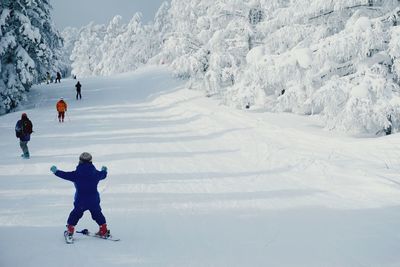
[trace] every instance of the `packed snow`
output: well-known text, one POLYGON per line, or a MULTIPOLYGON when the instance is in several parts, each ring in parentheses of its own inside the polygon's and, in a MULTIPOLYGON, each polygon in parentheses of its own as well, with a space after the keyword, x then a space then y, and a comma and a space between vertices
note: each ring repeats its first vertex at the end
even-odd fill
MULTIPOLYGON (((252 109, 243 111, 231 109, 175 80, 166 68, 141 68, 137 72, 105 78, 81 79, 83 100, 75 101, 74 86, 77 80, 62 80, 62 84, 38 85, 31 92, 31 103, 22 110, 0 117, 0 266, 26 267, 81 266, 293 266, 399 266, 400 183, 399 136, 393 135, 380 138, 369 138, 344 136, 324 130, 318 117, 305 117, 292 114, 274 114, 252 109), (73 184, 55 177, 49 169, 53 164, 62 170, 73 170, 77 166, 79 154, 85 151, 92 153, 95 167, 108 166, 109 172, 107 179, 99 185, 103 210, 112 233, 121 242, 113 242, 77 235, 74 245, 65 244, 63 234, 67 217, 72 207, 74 190, 73 184), (34 125, 34 133, 29 144, 31 160, 21 159, 19 145, 14 133, 14 127, 22 112, 27 112, 34 125), (61 95, 70 106, 65 123, 59 123, 56 118, 55 102, 61 95)), ((97 226, 86 212, 76 229, 97 230, 97 226)))

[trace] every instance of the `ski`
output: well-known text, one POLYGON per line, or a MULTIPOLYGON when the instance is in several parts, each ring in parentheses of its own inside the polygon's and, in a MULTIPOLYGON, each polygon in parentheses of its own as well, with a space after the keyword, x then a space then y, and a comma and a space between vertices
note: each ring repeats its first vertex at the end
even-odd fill
POLYGON ((88 236, 97 238, 107 240, 117 242, 115 241, 120 241, 120 239, 119 238, 115 238, 111 235, 107 236, 109 237, 104 237, 94 234, 90 232, 89 231, 88 229, 84 229, 80 231, 76 231, 76 233, 77 233, 88 236))
POLYGON ((74 240, 72 235, 68 235, 68 232, 66 231, 64 231, 64 235, 65 241, 67 244, 73 244, 74 242, 74 240))

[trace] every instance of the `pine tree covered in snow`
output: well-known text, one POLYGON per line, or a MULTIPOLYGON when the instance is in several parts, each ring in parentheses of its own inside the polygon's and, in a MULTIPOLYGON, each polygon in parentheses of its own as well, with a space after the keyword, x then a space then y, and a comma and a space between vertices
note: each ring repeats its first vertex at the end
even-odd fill
POLYGON ((154 22, 143 26, 137 14, 128 25, 119 25, 115 21, 110 24, 103 39, 98 40, 82 31, 81 42, 77 42, 73 55, 74 61, 74 71, 85 75, 118 73, 133 70, 145 63, 166 64, 172 67, 178 77, 190 80, 191 86, 204 90, 207 96, 216 95, 226 104, 240 108, 256 106, 268 111, 287 112, 310 115, 317 114, 324 119, 327 128, 357 133, 374 133, 388 129, 400 131, 400 52, 399 40, 400 2, 396 0, 193 0, 172 0, 170 4, 166 3, 161 7, 154 22), (100 51, 98 61, 88 64, 86 44, 93 48, 93 42, 100 51))
POLYGON ((47 0, 3 0, 0 4, 0 58, 1 62, 0 67, 0 114, 7 112, 18 106, 18 104, 26 98, 25 94, 33 84, 39 82, 44 79, 46 71, 57 71, 66 67, 60 60, 61 54, 62 40, 53 25, 50 14, 51 6, 47 0))
POLYGON ((64 76, 69 76, 71 73, 72 69, 71 64, 72 66, 72 61, 70 57, 75 46, 75 43, 78 39, 79 35, 79 31, 77 28, 71 27, 67 27, 62 31, 61 35, 64 41, 63 43, 62 56, 62 60, 66 65, 66 73, 64 73, 64 76))
POLYGON ((169 33, 170 27, 168 20, 169 3, 165 1, 162 5, 156 15, 154 21, 146 25, 142 25, 142 15, 136 12, 128 24, 122 24, 122 17, 118 15, 113 18, 107 26, 90 24, 80 29, 70 56, 73 73, 79 76, 102 75, 108 75, 135 70, 140 66, 146 64, 151 58, 153 63, 162 64, 166 63, 163 57, 160 53, 166 34, 169 33))
POLYGON ((203 81, 202 85, 205 89, 208 95, 220 94, 226 87, 234 85, 238 75, 239 67, 245 63, 246 55, 256 42, 255 25, 260 21, 256 20, 261 16, 254 1, 193 1, 173 0, 171 4, 170 15, 172 19, 173 28, 165 43, 162 53, 167 55, 178 76, 203 81))
MULTIPOLYGON (((136 13, 132 18, 128 24, 123 26, 123 31, 114 38, 110 43, 111 47, 117 49, 111 49, 106 55, 104 54, 102 66, 100 74, 107 75, 115 73, 120 73, 135 69, 141 64, 146 63, 141 60, 140 56, 145 56, 145 53, 140 53, 140 47, 139 42, 143 39, 139 37, 142 33, 143 29, 141 22, 142 15, 140 13, 136 13)), ((104 51, 108 51, 105 48, 104 51)))
POLYGON ((393 61, 396 57, 393 53, 393 39, 400 10, 398 0, 382 1, 367 1, 363 0, 345 1, 313 1, 293 1, 289 6, 282 1, 277 1, 273 4, 267 0, 263 5, 269 7, 267 18, 260 24, 259 31, 264 33, 263 45, 253 49, 247 56, 247 64, 243 70, 244 74, 238 82, 227 91, 227 101, 241 107, 248 104, 261 106, 271 111, 287 111, 303 114, 321 114, 325 119, 328 128, 354 132, 367 132, 372 133, 391 127, 395 130, 400 130, 399 117, 400 113, 399 88, 391 73, 393 61))
POLYGON ((94 74, 96 67, 100 62, 102 58, 99 48, 102 44, 102 40, 105 34, 105 29, 104 25, 95 25, 94 23, 90 23, 90 24, 84 27, 80 31, 79 37, 75 44, 70 58, 72 61, 72 73, 79 76, 89 76, 94 74))
POLYGON ((167 64, 170 60, 167 55, 165 55, 160 51, 164 45, 166 40, 166 36, 172 31, 172 22, 169 10, 170 6, 168 2, 164 2, 156 13, 153 24, 148 26, 148 34, 149 32, 148 38, 150 38, 148 44, 149 44, 149 48, 152 52, 151 56, 148 63, 153 64, 161 64, 159 65, 167 64))
MULTIPOLYGON (((100 56, 98 64, 94 68, 94 74, 103 74, 111 73, 110 69, 116 66, 116 61, 115 54, 121 49, 118 47, 119 41, 118 37, 125 31, 125 25, 122 24, 122 17, 117 14, 110 22, 106 28, 103 38, 99 46, 97 47, 93 47, 92 49, 97 50, 100 56)), ((77 75, 85 75, 80 71, 75 68, 74 71, 77 75)), ((76 55, 80 58, 86 55, 76 55)), ((83 44, 78 43, 77 48, 83 44)), ((74 52, 71 57, 75 56, 74 52)), ((83 42, 86 40, 83 38, 83 42)))

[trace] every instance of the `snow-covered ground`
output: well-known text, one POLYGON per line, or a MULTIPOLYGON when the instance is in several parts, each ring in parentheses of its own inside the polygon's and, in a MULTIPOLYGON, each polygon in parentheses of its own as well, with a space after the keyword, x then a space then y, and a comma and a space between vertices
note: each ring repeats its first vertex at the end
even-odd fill
MULTIPOLYGON (((32 90, 32 104, 25 110, 33 122, 35 132, 29 145, 32 157, 29 161, 21 159, 19 145, 14 133, 14 127, 22 111, 0 117, 0 266, 9 267, 97 266, 314 266, 400 266, 400 135, 377 138, 367 138, 343 136, 323 130, 317 118, 303 117, 290 114, 270 114, 255 110, 243 111, 230 109, 196 91, 185 89, 184 84, 174 80, 168 70, 160 68, 146 68, 139 71, 110 78, 81 79, 83 100, 75 101, 74 80, 63 80, 61 84, 41 85, 32 90), (96 167, 109 166, 109 177, 100 184, 103 209, 113 236, 122 238, 121 242, 112 242, 76 235, 75 245, 64 244, 63 233, 67 217, 72 207, 74 189, 72 184, 53 176, 49 169, 52 164, 63 170, 73 170, 77 164, 79 154, 84 151, 92 152, 96 167), (55 104, 60 95, 68 101, 69 110, 65 124, 57 123, 55 104)), ((98 230, 87 212, 76 228, 98 230)))

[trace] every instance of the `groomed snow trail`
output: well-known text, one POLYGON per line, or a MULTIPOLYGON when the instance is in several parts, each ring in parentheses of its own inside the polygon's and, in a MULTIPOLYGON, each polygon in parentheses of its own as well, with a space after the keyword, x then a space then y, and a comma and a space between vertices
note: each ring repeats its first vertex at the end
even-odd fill
MULTIPOLYGON (((29 145, 32 156, 31 160, 21 160, 18 142, 14 135, 14 127, 22 111, 0 117, 0 266, 26 267, 81 266, 315 266, 400 266, 400 136, 396 135, 380 138, 358 138, 338 135, 323 130, 316 119, 288 114, 274 114, 234 110, 204 96, 199 92, 186 89, 183 84, 173 79, 168 70, 153 67, 110 78, 81 79, 83 100, 74 100, 74 80, 63 80, 61 84, 41 85, 32 90, 32 103, 24 110, 33 121, 35 132, 29 145), (63 170, 75 170, 79 154, 84 151, 92 153, 95 167, 106 165, 109 169, 108 178, 100 184, 102 206, 112 233, 123 241, 109 242, 77 235, 75 245, 66 245, 62 235, 67 217, 72 207, 73 185, 52 175, 49 170, 52 164, 63 170), (62 95, 69 105, 66 121, 63 125, 56 121, 55 103, 62 95)), ((97 226, 86 213, 76 229, 96 230, 97 226)))

